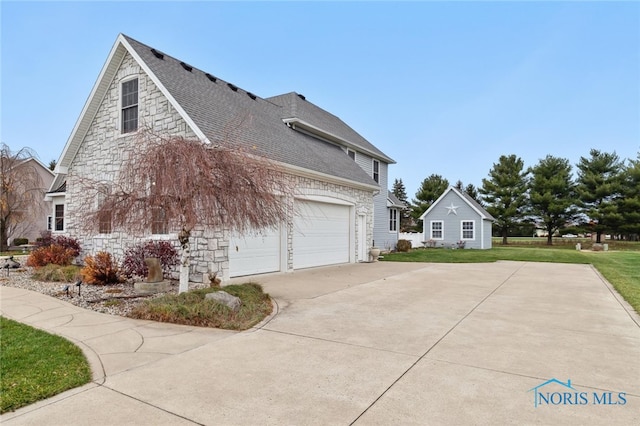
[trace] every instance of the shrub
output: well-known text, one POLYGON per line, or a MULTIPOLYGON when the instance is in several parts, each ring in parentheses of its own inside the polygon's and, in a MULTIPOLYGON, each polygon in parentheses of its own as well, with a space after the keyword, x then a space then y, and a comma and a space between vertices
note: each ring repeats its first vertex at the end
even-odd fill
POLYGON ((147 241, 128 249, 125 253, 122 265, 122 272, 128 279, 134 276, 145 277, 148 273, 148 269, 144 260, 145 258, 154 257, 159 259, 162 266, 163 276, 169 276, 174 267, 178 264, 179 260, 177 251, 171 243, 167 241, 147 241))
POLYGON ((99 285, 113 284, 122 282, 118 268, 110 253, 102 251, 93 256, 89 255, 84 258, 85 266, 81 271, 81 274, 84 282, 88 284, 99 285))
POLYGON ((42 235, 37 239, 35 244, 37 248, 47 247, 52 245, 56 245, 71 250, 73 253, 73 257, 77 257, 80 253, 80 244, 78 240, 74 238, 61 235, 52 236, 51 231, 46 231, 40 234, 42 235))
POLYGON ((29 243, 29 240, 26 238, 15 238, 13 241, 13 245, 15 246, 19 246, 24 245, 29 243))
POLYGON ((400 252, 408 252, 411 250, 412 246, 411 242, 409 240, 399 239, 397 243, 397 251, 400 252))
POLYGON ((49 246, 37 248, 31 252, 25 265, 33 267, 41 267, 50 264, 65 266, 70 265, 72 261, 77 255, 73 250, 57 245, 49 245, 49 246))

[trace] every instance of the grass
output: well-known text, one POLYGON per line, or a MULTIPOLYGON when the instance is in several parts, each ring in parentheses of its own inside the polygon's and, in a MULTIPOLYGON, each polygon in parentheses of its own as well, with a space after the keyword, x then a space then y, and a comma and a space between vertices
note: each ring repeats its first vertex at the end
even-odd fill
POLYGON ((268 294, 264 293, 260 285, 252 283, 238 285, 231 285, 220 288, 211 288, 195 290, 177 295, 167 295, 146 301, 131 312, 129 316, 133 318, 152 320, 163 322, 236 330, 245 330, 253 326, 261 321, 272 312, 272 305, 268 294), (242 300, 242 306, 238 312, 234 312, 226 306, 212 300, 205 299, 205 294, 221 290, 238 297, 242 300))
POLYGON ((523 245, 511 245, 507 247, 495 247, 489 250, 415 249, 406 253, 392 253, 384 256, 384 261, 417 262, 446 263, 473 263, 494 262, 499 260, 537 262, 592 264, 613 286, 620 294, 639 314, 640 312, 640 243, 625 243, 623 251, 591 252, 576 251, 574 241, 571 246, 559 247, 527 244, 523 245))
POLYGON ((81 267, 72 265, 66 266, 62 266, 51 264, 41 267, 35 269, 31 277, 36 280, 48 282, 75 282, 80 276, 81 267))
POLYGON ((91 372, 88 362, 79 348, 65 339, 8 319, 0 316, 0 332, 2 337, 0 343, 1 352, 0 357, 0 413, 4 413, 52 396, 69 389, 88 383, 91 379, 91 372))

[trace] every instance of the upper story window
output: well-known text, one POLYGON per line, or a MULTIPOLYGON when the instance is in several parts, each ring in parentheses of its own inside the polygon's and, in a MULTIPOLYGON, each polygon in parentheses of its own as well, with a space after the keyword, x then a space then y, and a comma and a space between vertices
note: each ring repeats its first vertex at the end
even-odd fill
POLYGON ((395 209, 390 209, 389 212, 389 232, 393 232, 397 231, 397 224, 398 216, 397 218, 398 211, 395 209))
POLYGON ((138 128, 138 78, 123 82, 121 86, 121 111, 122 133, 127 133, 136 131, 138 128))
POLYGON ((350 158, 355 161, 356 152, 352 150, 348 149, 347 148, 347 153, 350 158))
POLYGON ((56 204, 55 207, 55 231, 64 231, 64 204, 56 204))
POLYGON ((380 165, 379 161, 374 159, 373 162, 373 178, 375 182, 379 183, 379 171, 380 165))
POLYGON ((474 227, 475 223, 473 220, 467 221, 463 220, 461 223, 462 232, 461 232, 463 241, 464 240, 471 240, 475 239, 474 227))
POLYGON ((436 240, 442 240, 443 238, 443 221, 432 221, 431 224, 430 235, 431 233, 430 238, 436 240))

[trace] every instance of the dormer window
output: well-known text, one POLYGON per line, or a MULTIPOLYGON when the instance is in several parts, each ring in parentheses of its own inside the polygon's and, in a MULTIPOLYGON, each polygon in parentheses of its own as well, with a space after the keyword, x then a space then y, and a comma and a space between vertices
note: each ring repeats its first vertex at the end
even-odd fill
POLYGON ((122 133, 128 133, 137 131, 138 127, 138 78, 123 82, 121 86, 121 113, 122 133))

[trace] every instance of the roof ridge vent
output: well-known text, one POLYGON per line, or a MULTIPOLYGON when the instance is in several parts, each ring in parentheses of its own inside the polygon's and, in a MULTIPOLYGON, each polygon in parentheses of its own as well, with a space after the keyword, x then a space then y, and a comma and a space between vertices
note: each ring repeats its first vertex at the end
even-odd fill
POLYGON ((306 97, 305 96, 301 94, 297 94, 298 97, 303 100, 306 100, 306 97))
POLYGON ((237 92, 238 89, 239 88, 231 83, 227 83, 228 87, 235 92, 237 92))
POLYGON ((186 70, 190 72, 192 71, 193 67, 189 65, 184 62, 180 62, 180 65, 186 70))
POLYGON ((217 78, 212 75, 208 73, 205 73, 205 76, 211 81, 215 83, 216 81, 217 83, 217 78))
POLYGON ((160 59, 164 59, 164 54, 162 52, 155 50, 157 49, 151 48, 151 51, 156 58, 160 59))
POLYGON ((246 92, 249 97, 253 100, 256 100, 257 96, 254 94, 250 92, 246 92))

